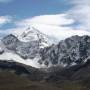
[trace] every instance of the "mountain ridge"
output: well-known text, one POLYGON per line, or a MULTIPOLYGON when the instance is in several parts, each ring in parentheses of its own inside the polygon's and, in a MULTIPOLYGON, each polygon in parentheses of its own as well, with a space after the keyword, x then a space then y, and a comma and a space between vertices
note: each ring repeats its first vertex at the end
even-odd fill
POLYGON ((41 68, 47 68, 55 66, 59 66, 63 68, 79 64, 85 63, 89 57, 90 53, 90 36, 87 35, 81 36, 76 35, 65 39, 65 40, 60 41, 58 44, 51 44, 50 41, 51 39, 48 38, 48 36, 42 33, 35 28, 34 27, 30 27, 20 33, 19 34, 17 33, 10 34, 4 37, 0 42, 0 59, 14 60, 14 61, 28 65, 30 65, 34 67, 41 68), (6 55, 7 57, 7 58, 5 57, 6 55), (19 35, 16 35, 17 34, 19 35))
POLYGON ((90 37, 88 35, 82 36, 73 36, 64 40, 60 41, 59 43, 55 45, 55 44, 50 45, 52 46, 46 46, 48 47, 41 48, 38 43, 39 43, 38 40, 34 40, 33 42, 33 40, 29 42, 24 42, 20 41, 17 37, 11 34, 5 37, 1 40, 1 43, 4 43, 0 46, 1 50, 0 50, 1 52, 0 57, 5 53, 7 54, 5 55, 10 55, 12 56, 11 59, 13 59, 13 54, 17 59, 20 59, 20 63, 22 61, 29 63, 28 61, 30 61, 36 64, 37 64, 37 68, 39 66, 41 68, 46 68, 54 66, 59 65, 62 67, 65 67, 74 65, 84 63, 88 60, 86 59, 89 58, 90 51, 88 50, 90 50, 89 45, 90 47, 90 37), (1 47, 4 46, 4 48, 1 47), (17 58, 18 56, 19 58, 17 58), (6 50, 3 50, 4 49, 6 50))

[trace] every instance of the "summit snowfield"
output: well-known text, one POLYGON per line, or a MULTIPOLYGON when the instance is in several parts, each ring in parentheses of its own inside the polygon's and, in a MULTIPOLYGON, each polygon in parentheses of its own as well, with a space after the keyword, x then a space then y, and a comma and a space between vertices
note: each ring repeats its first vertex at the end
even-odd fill
POLYGON ((19 32, 15 32, 11 34, 10 34, 3 38, 0 42, 0 54, 1 52, 0 56, 0 60, 16 61, 17 62, 32 66, 33 67, 39 68, 41 67, 39 63, 38 62, 39 58, 40 60, 40 53, 39 55, 40 49, 50 46, 52 43, 49 39, 48 36, 42 33, 36 29, 32 27, 29 28, 26 29, 28 30, 24 30, 19 32))
POLYGON ((13 35, 17 37, 20 41, 24 42, 28 42, 37 41, 40 43, 41 48, 42 48, 52 45, 50 44, 54 43, 49 40, 50 39, 49 36, 48 36, 45 34, 44 34, 37 29, 31 26, 26 29, 22 31, 21 30, 17 31, 17 30, 12 33, 13 35))

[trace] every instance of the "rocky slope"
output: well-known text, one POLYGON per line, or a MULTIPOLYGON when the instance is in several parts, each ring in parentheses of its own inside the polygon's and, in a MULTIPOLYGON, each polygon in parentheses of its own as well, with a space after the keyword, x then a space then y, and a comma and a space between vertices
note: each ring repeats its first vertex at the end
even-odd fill
POLYGON ((90 56, 90 37, 88 36, 73 36, 71 37, 59 42, 59 44, 50 46, 51 47, 47 47, 41 50, 40 54, 41 56, 41 60, 39 62, 42 64, 43 63, 47 65, 48 66, 53 66, 53 65, 55 66, 60 65, 58 66, 66 67, 80 64, 85 63, 90 56))

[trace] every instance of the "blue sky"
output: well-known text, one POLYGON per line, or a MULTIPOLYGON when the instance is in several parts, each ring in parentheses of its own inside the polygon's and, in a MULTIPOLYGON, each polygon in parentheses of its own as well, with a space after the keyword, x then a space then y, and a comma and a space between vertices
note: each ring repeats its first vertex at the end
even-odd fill
MULTIPOLYGON (((0 7, 0 16, 4 16, 9 15, 7 16, 12 16, 14 20, 21 20, 27 18, 29 18, 35 16, 50 14, 52 15, 53 14, 59 14, 64 12, 70 9, 71 5, 69 4, 67 0, 51 0, 53 1, 49 0, 1 0, 0 7)), ((2 29, 6 29, 12 27, 14 27, 14 24, 12 23, 8 23, 6 24, 2 27, 0 27, 2 29)))
MULTIPOLYGON (((0 0, 0 36, 2 33, 6 33, 6 29, 9 33, 9 31, 13 31, 13 29, 19 30, 16 28, 23 28, 29 26, 27 25, 31 25, 35 27, 36 28, 41 29, 46 28, 48 30, 55 31, 52 33, 56 33, 55 35, 57 36, 57 33, 59 30, 61 34, 61 31, 65 32, 67 31, 71 33, 72 32, 71 36, 72 35, 77 34, 76 30, 77 31, 83 35, 84 30, 86 33, 86 35, 89 31, 90 29, 89 25, 90 27, 90 0, 57 0, 0 0), (55 32, 56 30, 57 32, 55 32), (72 31, 69 31, 70 30, 72 31)), ((47 34, 45 30, 42 31, 45 32, 47 34)), ((64 35, 65 36, 68 34, 64 35)))
POLYGON ((17 20, 19 17, 19 19, 29 17, 41 15, 46 14, 56 14, 64 12, 70 8, 70 5, 67 0, 13 0, 10 2, 8 2, 4 3, 6 2, 0 3, 0 15, 9 15, 16 16, 17 20))

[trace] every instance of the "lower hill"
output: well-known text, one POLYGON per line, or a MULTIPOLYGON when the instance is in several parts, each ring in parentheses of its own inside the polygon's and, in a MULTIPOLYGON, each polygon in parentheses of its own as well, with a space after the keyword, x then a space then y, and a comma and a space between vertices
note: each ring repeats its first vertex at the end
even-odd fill
POLYGON ((14 62, 0 61, 0 90, 90 90, 90 59, 88 59, 86 63, 65 68, 57 67, 53 67, 46 69, 48 70, 44 69, 37 69, 30 66, 28 66, 18 63, 14 62))
POLYGON ((0 74, 0 90, 60 90, 60 88, 53 86, 43 83, 41 83, 36 81, 32 81, 25 77, 23 77, 19 76, 14 73, 6 71, 1 71, 0 74))
POLYGON ((90 90, 90 79, 82 80, 73 80, 75 81, 69 80, 63 80, 51 82, 41 81, 42 82, 38 81, 32 81, 29 79, 23 76, 20 76, 14 73, 10 72, 9 72, 6 70, 2 71, 0 71, 0 90, 90 90))

